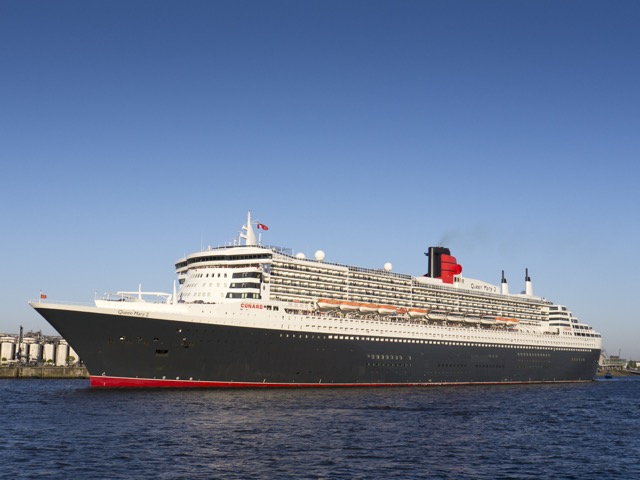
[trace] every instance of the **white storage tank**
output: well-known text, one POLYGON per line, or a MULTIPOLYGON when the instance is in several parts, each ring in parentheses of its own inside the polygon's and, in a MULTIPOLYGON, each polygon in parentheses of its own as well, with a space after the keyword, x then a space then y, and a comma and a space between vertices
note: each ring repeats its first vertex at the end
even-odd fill
POLYGON ((15 360, 16 342, 16 338, 8 336, 0 337, 0 359, 3 363, 15 360))
POLYGON ((49 364, 55 364, 55 344, 53 343, 45 343, 43 347, 43 356, 42 360, 46 363, 50 360, 49 364))
POLYGON ((73 357, 73 359, 70 363, 70 365, 74 365, 78 363, 79 359, 79 356, 71 346, 69 346, 69 350, 68 357, 73 357))
POLYGON ((28 359, 32 362, 36 362, 40 360, 41 358, 42 346, 38 341, 34 339, 34 340, 29 346, 28 359))
POLYGON ((30 349, 31 345, 35 342, 35 339, 28 337, 23 337, 22 342, 19 346, 21 358, 22 363, 28 363, 30 356, 30 349))
POLYGON ((55 360, 55 366, 66 366, 67 362, 67 358, 69 354, 69 346, 65 340, 60 340, 58 344, 56 349, 55 360))

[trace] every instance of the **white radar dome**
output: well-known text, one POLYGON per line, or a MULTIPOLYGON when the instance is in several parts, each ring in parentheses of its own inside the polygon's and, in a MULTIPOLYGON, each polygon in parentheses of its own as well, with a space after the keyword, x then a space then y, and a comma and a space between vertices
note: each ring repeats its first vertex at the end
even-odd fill
POLYGON ((325 252, 321 250, 317 250, 319 251, 316 251, 314 256, 316 260, 320 262, 324 260, 325 258, 325 252))
POLYGON ((304 253, 300 252, 296 254, 296 258, 299 259, 305 259, 306 257, 304 253))
POLYGON ((388 272, 390 272, 392 269, 392 264, 389 262, 388 262, 384 264, 384 270, 388 272))

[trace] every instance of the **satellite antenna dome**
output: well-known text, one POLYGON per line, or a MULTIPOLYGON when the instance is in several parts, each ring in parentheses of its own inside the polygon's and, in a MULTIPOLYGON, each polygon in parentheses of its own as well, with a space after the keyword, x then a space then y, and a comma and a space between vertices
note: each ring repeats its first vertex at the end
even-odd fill
POLYGON ((316 251, 314 256, 317 261, 322 262, 325 258, 325 252, 321 250, 317 250, 319 251, 316 251))
POLYGON ((300 252, 296 254, 296 258, 299 259, 305 259, 306 257, 304 253, 300 252))
POLYGON ((390 272, 392 269, 392 264, 390 262, 386 262, 384 265, 384 270, 388 272, 390 272))

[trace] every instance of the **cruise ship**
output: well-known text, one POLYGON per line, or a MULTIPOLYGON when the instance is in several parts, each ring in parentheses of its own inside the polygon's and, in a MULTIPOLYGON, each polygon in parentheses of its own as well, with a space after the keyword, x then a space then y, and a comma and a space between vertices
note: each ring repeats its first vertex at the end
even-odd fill
POLYGON ((29 303, 69 342, 89 369, 91 387, 251 387, 352 387, 575 382, 594 381, 601 349, 601 335, 577 319, 566 307, 534 295, 531 280, 526 271, 523 293, 511 293, 503 271, 500 286, 462 276, 462 267, 447 247, 430 247, 418 268, 428 273, 418 276, 393 272, 389 262, 378 269, 328 262, 320 249, 312 259, 283 248, 263 245, 262 236, 268 227, 252 220, 250 211, 239 237, 229 244, 192 253, 176 262, 177 283, 171 293, 135 291, 110 294, 88 306, 54 303, 41 298, 29 303))

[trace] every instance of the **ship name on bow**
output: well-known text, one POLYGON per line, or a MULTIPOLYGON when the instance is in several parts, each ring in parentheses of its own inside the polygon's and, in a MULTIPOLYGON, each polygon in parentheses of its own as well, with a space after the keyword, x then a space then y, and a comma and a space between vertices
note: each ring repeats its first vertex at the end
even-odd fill
POLYGON ((118 310, 118 314, 122 315, 140 317, 147 317, 149 316, 149 312, 144 312, 133 310, 118 310))

